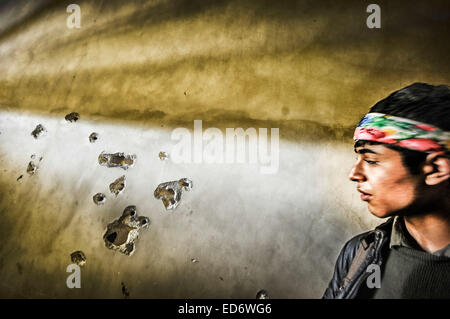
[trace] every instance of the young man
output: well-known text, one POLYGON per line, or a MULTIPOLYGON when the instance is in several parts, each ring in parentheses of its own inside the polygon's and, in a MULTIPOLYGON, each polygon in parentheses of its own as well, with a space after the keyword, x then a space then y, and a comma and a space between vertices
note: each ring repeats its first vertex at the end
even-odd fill
POLYGON ((368 203, 368 209, 374 216, 390 219, 373 230, 354 237, 345 244, 337 260, 333 276, 323 298, 347 299, 352 298, 450 298, 450 161, 449 157, 450 143, 450 89, 447 85, 434 86, 422 83, 414 83, 390 95, 373 106, 357 126, 354 137, 357 159, 349 175, 350 180, 356 183, 357 191, 361 193, 361 199, 368 203), (380 279, 377 285, 377 274, 380 279))

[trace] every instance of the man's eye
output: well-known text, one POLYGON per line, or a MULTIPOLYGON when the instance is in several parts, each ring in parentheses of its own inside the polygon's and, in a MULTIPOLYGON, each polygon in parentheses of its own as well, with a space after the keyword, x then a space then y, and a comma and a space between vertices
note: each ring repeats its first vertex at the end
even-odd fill
POLYGON ((371 165, 375 165, 378 164, 378 161, 365 160, 365 162, 366 162, 371 165))

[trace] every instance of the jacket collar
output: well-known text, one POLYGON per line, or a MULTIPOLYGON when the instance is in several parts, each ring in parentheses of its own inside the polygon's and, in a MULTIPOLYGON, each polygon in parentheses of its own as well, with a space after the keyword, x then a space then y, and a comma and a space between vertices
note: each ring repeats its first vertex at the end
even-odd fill
POLYGON ((374 230, 370 231, 364 236, 360 239, 361 242, 365 249, 371 242, 385 238, 389 239, 391 235, 393 222, 395 217, 390 217, 387 221, 377 226, 374 230))

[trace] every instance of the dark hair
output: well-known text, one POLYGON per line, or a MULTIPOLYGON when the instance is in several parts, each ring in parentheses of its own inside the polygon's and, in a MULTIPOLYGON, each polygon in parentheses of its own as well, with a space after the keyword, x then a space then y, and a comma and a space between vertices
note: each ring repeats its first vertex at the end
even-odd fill
MULTIPOLYGON (((378 102, 370 109, 369 113, 382 113, 405 118, 433 125, 445 131, 450 131, 450 89, 448 85, 440 85, 436 86, 424 83, 415 83, 394 92, 384 99, 378 102)), ((423 163, 428 153, 418 151, 410 150, 389 144, 382 144, 385 146, 396 151, 400 152, 404 164, 409 170, 411 174, 418 174, 423 163)), ((381 144, 383 143, 364 141, 357 141, 355 147, 360 146, 366 143, 373 144, 381 144)))

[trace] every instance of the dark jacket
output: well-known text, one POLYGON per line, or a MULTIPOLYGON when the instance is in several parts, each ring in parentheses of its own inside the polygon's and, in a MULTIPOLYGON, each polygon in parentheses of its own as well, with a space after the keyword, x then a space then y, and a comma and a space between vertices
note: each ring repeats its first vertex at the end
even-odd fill
POLYGON ((336 263, 333 276, 322 298, 327 299, 340 299, 371 298, 376 289, 367 288, 366 281, 372 272, 365 271, 370 264, 375 264, 379 265, 381 269, 388 252, 390 236, 392 231, 392 226, 394 218, 393 217, 373 230, 354 237, 346 243, 340 253, 336 263))

